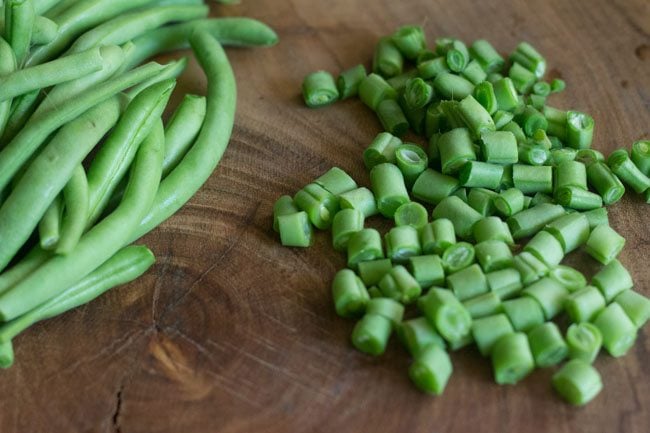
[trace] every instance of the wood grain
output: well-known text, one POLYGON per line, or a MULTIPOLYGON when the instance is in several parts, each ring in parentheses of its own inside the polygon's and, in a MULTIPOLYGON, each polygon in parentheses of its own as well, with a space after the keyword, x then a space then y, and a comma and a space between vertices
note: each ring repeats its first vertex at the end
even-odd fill
MULTIPOLYGON (((548 58, 552 74, 567 80, 567 91, 553 98, 553 105, 587 110, 597 121, 595 147, 606 152, 650 135, 650 5, 646 0, 519 1, 339 0, 246 0, 239 6, 213 6, 213 15, 246 15, 263 20, 277 29, 282 43, 270 49, 228 51, 238 79, 239 107, 232 141, 219 168, 198 194, 177 215, 142 240, 158 255, 155 267, 138 281, 112 291, 88 306, 34 327, 16 340, 16 366, 0 373, 0 432, 119 432, 123 433, 204 432, 358 432, 362 431, 439 432, 647 432, 650 425, 650 341, 648 329, 640 333, 634 349, 622 359, 600 356, 595 365, 604 377, 605 391, 587 407, 575 409, 554 396, 550 383, 551 370, 538 370, 516 387, 503 387, 493 384, 490 364, 471 348, 452 354, 455 372, 443 397, 431 398, 416 391, 407 378, 408 356, 394 341, 384 357, 373 360, 354 351, 347 342, 353 324, 334 316, 329 291, 330 278, 344 263, 343 257, 331 249, 328 234, 319 233, 314 248, 303 250, 281 248, 271 228, 271 205, 279 195, 293 192, 335 164, 350 172, 364 185, 368 182, 359 154, 380 128, 375 117, 357 101, 344 102, 322 110, 306 110, 298 95, 303 75, 321 67, 334 72, 370 59, 375 40, 404 23, 423 23, 429 38, 451 34, 469 41, 484 36, 505 53, 521 40, 531 41, 548 58)), ((638 290, 650 296, 648 207, 631 194, 610 209, 611 224, 629 240, 620 258, 634 275, 638 290)), ((205 80, 193 62, 177 91, 204 92, 205 80)), ((569 260, 589 271, 592 267, 586 258, 574 254, 569 260)))

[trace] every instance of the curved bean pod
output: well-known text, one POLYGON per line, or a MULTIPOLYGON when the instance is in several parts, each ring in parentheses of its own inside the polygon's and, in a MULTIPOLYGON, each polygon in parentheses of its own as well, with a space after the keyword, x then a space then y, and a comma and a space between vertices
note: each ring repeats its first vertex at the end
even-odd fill
POLYGON ((54 251, 58 254, 67 254, 71 252, 77 244, 84 231, 88 214, 88 183, 85 171, 80 163, 74 170, 72 176, 66 185, 63 190, 64 206, 64 213, 61 223, 59 240, 54 251))
POLYGON ((144 34, 133 40, 136 48, 126 61, 132 67, 155 55, 165 52, 189 48, 189 38, 193 33, 203 31, 208 33, 218 40, 221 44, 228 46, 270 46, 276 44, 278 40, 278 36, 272 29, 262 22, 250 18, 238 17, 228 18, 202 19, 156 29, 144 34))
POLYGON ((50 10, 59 3, 60 3, 61 0, 33 0, 34 6, 34 7, 36 14, 41 15, 45 13, 50 10))
POLYGON ((18 284, 0 296, 0 321, 12 320, 61 293, 87 275, 107 260, 126 244, 132 230, 151 208, 160 181, 162 166, 164 139, 164 129, 160 120, 139 149, 134 162, 129 182, 122 201, 115 211, 102 220, 84 235, 71 253, 52 257, 44 264, 18 284))
MULTIPOLYGON (((25 243, 54 198, 62 190, 75 169, 99 141, 117 123, 121 110, 120 100, 118 96, 113 96, 62 127, 27 168, 21 179, 14 187, 11 193, 0 208, 0 269, 5 267, 20 248, 25 243)), ((0 274, 0 293, 9 286, 1 282, 4 276, 13 270, 0 274)))
POLYGON ((190 42, 198 60, 208 78, 207 107, 204 124, 196 141, 173 171, 161 182, 151 209, 132 233, 127 243, 139 238, 168 218, 193 196, 214 171, 228 145, 234 123, 236 103, 236 87, 235 78, 230 64, 222 47, 214 37, 205 32, 198 32, 192 36, 190 42))
POLYGON ((102 69, 103 63, 103 56, 99 48, 94 48, 79 53, 57 59, 50 62, 23 69, 18 70, 8 75, 0 77, 0 101, 12 98, 30 92, 79 78, 98 71, 102 69))
POLYGON ((14 359, 14 352, 12 342, 6 342, 0 343, 0 368, 6 369, 13 365, 14 359))
POLYGON ((13 139, 24 126, 33 113, 39 97, 40 90, 36 90, 14 99, 11 103, 11 107, 9 116, 6 122, 4 131, 0 140, 0 148, 3 147, 13 139))
POLYGON ((83 0, 73 4, 53 20, 59 25, 59 32, 55 40, 46 45, 39 46, 31 51, 25 61, 25 66, 32 66, 49 60, 61 53, 79 34, 107 20, 133 9, 152 3, 155 0, 83 0))
POLYGON ((30 119, 27 124, 0 153, 0 189, 5 187, 18 170, 41 145, 46 138, 60 127, 73 120, 100 102, 130 87, 155 75, 165 67, 153 62, 135 69, 117 77, 111 79, 80 94, 72 101, 56 110, 45 112, 30 119))
POLYGON ((125 54, 123 50, 115 46, 103 50, 103 61, 102 68, 98 71, 71 81, 65 82, 55 86, 48 91, 47 95, 37 108, 35 112, 40 114, 46 111, 54 109, 58 109, 65 103, 72 100, 82 92, 100 83, 104 82, 111 77, 117 75, 117 72, 124 62, 125 58, 125 54))
POLYGON ((188 94, 183 99, 171 117, 165 131, 165 153, 163 163, 163 178, 172 170, 177 166, 180 161, 197 137, 204 122, 206 111, 206 97, 188 94))
POLYGON ((36 269, 46 262, 52 253, 42 250, 39 246, 35 246, 30 252, 11 268, 1 273, 0 274, 0 295, 22 280, 36 269))
MULTIPOLYGON (((46 11, 44 13, 45 16, 50 19, 55 19, 69 8, 80 0, 57 0, 53 6, 52 6, 46 11)), ((53 0, 42 0, 45 1, 55 1, 53 0)))
POLYGON ((159 121, 176 84, 174 80, 167 80, 148 88, 133 99, 113 130, 92 161, 87 173, 89 194, 88 207, 88 217, 86 227, 90 227, 102 214, 110 197, 130 166, 140 145, 150 133, 152 129, 159 121))
POLYGON ((14 52, 18 64, 21 65, 29 50, 35 18, 36 17, 34 7, 32 0, 8 0, 5 5, 5 35, 14 52))
POLYGON ((35 323, 61 314, 91 301, 112 288, 129 282, 137 278, 149 269, 156 259, 153 254, 146 246, 129 246, 122 249, 77 283, 51 299, 11 321, 0 325, 0 344, 9 342, 20 333, 35 323))
POLYGON ((58 33, 58 25, 53 21, 43 16, 38 16, 35 18, 31 42, 34 45, 44 45, 49 43, 53 41, 56 37, 58 33))
POLYGON ((60 195, 57 195, 47 209, 43 217, 39 223, 38 227, 40 247, 47 251, 51 251, 55 249, 60 237, 60 230, 62 206, 60 195))
POLYGON ((207 5, 190 5, 186 6, 158 6, 119 16, 103 23, 82 35, 76 40, 67 53, 79 52, 94 47, 105 45, 120 45, 135 38, 140 35, 170 22, 183 22, 206 17, 210 11, 207 5))
POLYGON ((170 62, 166 64, 164 69, 158 74, 134 86, 126 92, 128 97, 133 98, 148 87, 166 80, 175 79, 183 73, 187 66, 188 62, 186 56, 170 62))
MULTIPOLYGON (((11 47, 4 38, 0 37, 0 76, 6 75, 12 73, 17 67, 15 56, 11 47)), ((11 110, 11 100, 0 102, 0 136, 2 136, 6 124, 9 118, 11 110)))

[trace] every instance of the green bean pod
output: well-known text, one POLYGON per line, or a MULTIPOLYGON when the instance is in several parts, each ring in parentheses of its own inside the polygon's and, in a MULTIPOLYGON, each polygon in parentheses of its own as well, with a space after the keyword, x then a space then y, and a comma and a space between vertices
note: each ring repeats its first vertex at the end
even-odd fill
POLYGON ((133 99, 109 136, 93 160, 88 170, 88 186, 89 194, 87 227, 91 226, 101 215, 112 194, 127 171, 137 151, 139 146, 148 135, 161 116, 176 84, 174 80, 166 80, 147 89, 133 99))
POLYGON ((166 126, 165 133, 165 154, 163 162, 163 177, 176 167, 195 140, 197 138, 204 121, 206 112, 206 97, 187 94, 180 103, 166 126))
POLYGON ((160 120, 138 150, 124 197, 118 208, 96 225, 83 236, 73 251, 66 255, 59 255, 52 258, 14 287, 0 296, 0 320, 5 321, 12 320, 63 292, 112 256, 127 243, 131 230, 124 228, 133 228, 151 208, 161 177, 164 140, 164 131, 160 120))
POLYGON ((32 0, 7 0, 5 7, 5 35, 14 52, 18 64, 22 64, 25 57, 28 53, 31 41, 34 23, 36 16, 32 0))
POLYGON ((61 197, 57 195, 47 209, 43 217, 39 223, 38 227, 40 246, 45 250, 54 250, 58 243, 60 236, 61 215, 62 209, 62 204, 61 197))
POLYGON ((153 254, 146 246, 129 246, 120 250, 98 267, 78 282, 51 299, 11 321, 0 325, 0 342, 9 342, 18 334, 39 321, 54 317, 79 306, 88 303, 113 287, 130 282, 143 274, 156 261, 153 254))
POLYGON ((57 254, 67 254, 71 252, 77 244, 81 237, 85 228, 88 212, 88 183, 85 171, 80 163, 74 170, 72 176, 66 185, 63 190, 64 206, 64 212, 61 223, 59 240, 55 250, 57 254))
MULTIPOLYGON (((8 74, 14 71, 17 66, 15 55, 10 45, 0 36, 0 76, 8 74)), ((0 103, 0 136, 2 136, 4 131, 5 126, 9 118, 11 111, 11 100, 6 100, 0 103)))

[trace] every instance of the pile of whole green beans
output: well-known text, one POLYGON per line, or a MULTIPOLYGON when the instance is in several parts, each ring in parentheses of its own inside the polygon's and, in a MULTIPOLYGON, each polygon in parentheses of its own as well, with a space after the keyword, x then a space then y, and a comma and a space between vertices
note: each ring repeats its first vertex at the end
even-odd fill
POLYGON ((234 121, 236 94, 234 75, 221 45, 266 46, 277 43, 277 35, 264 24, 249 18, 207 18, 210 8, 200 0, 4 0, 0 22, 0 278, 0 366, 7 367, 13 363, 12 338, 32 324, 84 304, 113 287, 132 280, 146 271, 154 261, 153 253, 144 246, 128 246, 164 221, 188 201, 213 172, 228 144, 234 121), (145 60, 160 53, 191 47, 208 79, 207 96, 186 95, 165 125, 162 116, 178 78, 187 64, 186 58, 163 64, 145 60))
POLYGON ((521 42, 507 60, 486 40, 478 40, 469 46, 456 38, 438 38, 433 49, 428 47, 421 26, 404 26, 378 42, 369 75, 361 64, 342 72, 337 80, 324 70, 306 76, 302 88, 306 105, 317 108, 354 95, 375 112, 383 128, 363 153, 363 162, 370 173, 370 189, 362 186, 336 166, 292 196, 282 196, 274 205, 274 226, 284 246, 306 247, 312 244, 313 228, 331 230, 334 249, 347 252, 347 268, 336 273, 332 285, 335 310, 340 316, 359 319, 352 333, 352 344, 363 353, 377 356, 385 352, 390 336, 395 332, 414 360, 408 374, 417 387, 428 393, 442 394, 453 370, 448 351, 475 344, 481 355, 491 358, 496 383, 513 385, 538 368, 554 367, 569 359, 553 376, 553 387, 571 404, 585 404, 598 394, 603 386, 600 375, 592 365, 602 346, 613 357, 623 356, 634 344, 638 331, 650 317, 650 299, 633 289, 632 277, 617 258, 626 241, 609 224, 606 206, 618 202, 626 191, 623 182, 650 201, 650 141, 635 142, 630 155, 624 148, 615 151, 607 158, 592 148, 594 120, 584 112, 564 111, 546 104, 549 94, 565 89, 564 80, 543 81, 547 60, 530 44, 521 42), (580 248, 604 266, 588 282, 583 273, 561 264, 566 255, 580 248), (384 235, 365 224, 368 218, 379 214, 395 223, 384 235), (409 130, 427 141, 427 146, 401 140, 409 130), (552 320, 564 314, 568 317, 569 327, 552 320))

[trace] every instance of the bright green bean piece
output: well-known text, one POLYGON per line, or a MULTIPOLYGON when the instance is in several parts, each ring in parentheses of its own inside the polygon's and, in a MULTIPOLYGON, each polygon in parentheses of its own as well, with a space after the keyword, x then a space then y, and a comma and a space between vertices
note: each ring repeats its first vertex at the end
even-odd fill
POLYGON ((408 225, 413 227, 416 229, 420 229, 426 225, 428 221, 428 212, 422 205, 416 202, 409 202, 401 205, 395 212, 394 218, 396 226, 401 226, 408 225))
POLYGON ((275 203, 273 209, 273 229, 279 233, 278 216, 289 215, 299 212, 299 209, 294 205, 292 197, 287 195, 282 195, 275 203))
POLYGON ((496 128, 493 120, 490 114, 472 95, 468 95, 459 102, 459 112, 462 119, 465 124, 474 137, 480 137, 483 132, 494 131, 496 128))
MULTIPOLYGON (((492 83, 486 81, 480 80, 476 85, 473 96, 488 112, 493 118, 498 109, 498 105, 494 91, 492 83)), ((478 66, 476 62, 471 63, 473 64, 478 66)), ((496 123, 495 126, 496 129, 496 123)))
POLYGON ((650 188, 650 179, 640 170, 637 167, 630 158, 627 149, 618 149, 610 154, 607 160, 607 164, 615 175, 619 177, 622 181, 632 188, 636 193, 642 193, 650 188))
POLYGON ((533 46, 526 42, 520 42, 510 57, 511 61, 516 62, 528 70, 534 73, 535 77, 539 79, 542 78, 546 70, 546 62, 544 58, 533 46))
POLYGON ((294 197, 294 204, 301 210, 306 212, 309 217, 309 221, 316 227, 323 230, 330 227, 334 216, 339 210, 338 200, 335 196, 319 185, 312 182, 296 193, 294 197))
POLYGON ((498 295, 492 291, 484 294, 471 298, 462 302, 463 305, 471 315, 472 319, 476 319, 496 314, 501 312, 501 301, 498 295))
POLYGON ((422 50, 426 49, 426 42, 423 29, 419 26, 407 25, 401 27, 391 36, 394 43, 406 59, 412 60, 415 59, 422 50))
POLYGON ((394 226, 385 236, 386 252, 386 256, 394 262, 401 263, 405 263, 409 257, 416 256, 421 254, 421 246, 419 240, 419 236, 418 229, 410 225, 394 226))
POLYGON ((593 363, 597 356, 602 346, 602 335, 599 329, 591 323, 585 322, 572 324, 568 327, 566 335, 566 340, 569 350, 569 359, 578 359, 589 364, 593 363))
POLYGON ((6 147, 21 131, 25 126, 28 121, 33 115, 41 93, 40 89, 20 96, 16 98, 12 101, 8 100, 3 101, 2 103, 10 102, 11 107, 9 115, 5 122, 5 126, 0 141, 5 144, 1 147, 6 147))
MULTIPOLYGON (((468 205, 485 217, 493 215, 496 211, 494 204, 494 200, 498 195, 497 193, 491 190, 483 188, 469 188, 470 190, 467 196, 466 201, 468 205)), ((467 190, 464 187, 463 190, 467 190)))
POLYGON ((527 243, 523 250, 530 253, 550 267, 558 266, 564 257, 564 253, 562 245, 553 235, 545 231, 540 231, 527 243))
POLYGON ((333 195, 337 196, 343 193, 356 189, 358 184, 343 170, 337 167, 333 167, 325 173, 314 180, 314 182, 325 189, 333 195))
POLYGON ((32 45, 43 45, 47 44, 51 42, 55 39, 58 34, 59 29, 58 24, 51 20, 43 16, 35 16, 33 31, 31 41, 32 45))
POLYGON ((14 362, 14 353, 13 346, 11 341, 9 341, 0 343, 0 368, 6 369, 12 366, 14 362))
POLYGON ((589 148, 591 145, 593 137, 594 121, 592 117, 584 113, 572 111, 568 111, 566 128, 567 138, 566 142, 569 147, 580 149, 589 148))
POLYGON ((432 169, 428 168, 421 173, 415 181, 412 188, 412 193, 414 197, 426 203, 437 204, 445 198, 453 194, 459 187, 459 182, 456 178, 442 174, 432 169))
POLYGON ((463 306, 449 290, 436 288, 434 287, 426 295, 419 298, 417 303, 418 308, 439 333, 447 342, 457 341, 464 338, 470 334, 472 320, 470 315, 463 306))
POLYGON ((379 104, 386 99, 397 99, 397 92, 378 74, 371 73, 364 78, 360 83, 358 92, 361 101, 374 111, 377 111, 379 104))
POLYGON ((381 280, 378 285, 379 288, 384 296, 395 300, 404 304, 409 304, 415 302, 420 295, 422 290, 421 287, 417 281, 408 271, 404 266, 399 265, 392 268, 381 280))
POLYGON ((378 298, 374 298, 368 301, 366 308, 366 314, 371 315, 378 315, 386 318, 391 322, 393 329, 397 330, 401 323, 404 315, 405 307, 399 302, 393 299, 385 297, 380 297, 378 298))
POLYGON ((512 324, 514 329, 517 331, 526 332, 541 324, 545 321, 543 310, 539 303, 531 297, 525 296, 502 302, 502 307, 504 312, 512 324))
POLYGON ((437 205, 432 214, 434 220, 444 218, 449 219, 453 223, 456 234, 462 238, 467 239, 471 237, 473 225, 484 217, 459 198, 452 196, 444 199, 437 205))
POLYGON ((38 322, 61 314, 91 301, 113 287, 133 281, 149 269, 155 260, 153 253, 146 246, 127 246, 120 250, 93 271, 65 290, 42 304, 11 321, 5 323, 0 326, 0 341, 7 342, 29 327, 38 322))
POLYGON ((560 188, 569 186, 587 190, 587 181, 586 166, 581 162, 568 160, 570 161, 564 161, 556 166, 555 175, 555 184, 554 186, 556 191, 560 188))
POLYGON ((507 268, 505 269, 491 272, 486 274, 486 279, 491 292, 497 295, 502 301, 510 298, 518 294, 523 287, 520 273, 514 268, 507 268))
POLYGON ((436 345, 443 349, 446 347, 445 341, 443 339, 425 317, 419 317, 417 318, 403 321, 397 329, 397 335, 411 355, 411 356, 416 357, 426 349, 429 345, 436 345))
POLYGON ((486 272, 490 272, 500 270, 512 266, 513 260, 512 252, 506 242, 499 240, 488 240, 476 244, 474 248, 475 250, 476 257, 482 269, 486 272))
POLYGON ((631 158, 634 163, 641 172, 646 176, 650 176, 650 140, 640 140, 633 143, 631 150, 631 158))
POLYGON ((497 314, 477 319, 472 322, 472 334, 482 356, 490 356, 495 343, 503 336, 514 333, 514 331, 507 317, 503 314, 497 314))
POLYGON ((590 210, 582 213, 588 219, 590 229, 592 230, 599 225, 604 224, 608 225, 609 223, 608 212, 606 207, 601 207, 601 208, 590 210))
POLYGON ((463 301, 480 295, 488 292, 489 290, 485 276, 485 275, 478 264, 474 264, 447 276, 446 281, 448 286, 453 292, 457 299, 463 301))
POLYGON ((600 161, 597 161, 587 166, 587 175, 588 183, 602 196, 604 205, 610 205, 618 201, 623 195, 625 191, 625 188, 619 179, 610 169, 606 164, 600 161))
POLYGON ((416 109, 425 108, 431 101, 434 95, 433 88, 421 78, 417 77, 408 80, 405 85, 404 92, 404 99, 407 106, 412 109, 416 109))
POLYGON ((650 318, 650 299, 635 291, 631 290, 625 290, 614 298, 614 301, 621 306, 627 315, 639 330, 650 318))
POLYGON ((537 192, 552 193, 553 189, 553 174, 552 167, 548 166, 531 166, 519 164, 515 164, 513 167, 513 178, 514 186, 525 194, 532 194, 537 192))
POLYGON ((446 351, 437 345, 431 344, 418 354, 409 369, 409 376, 415 385, 424 392, 436 395, 442 394, 451 375, 453 370, 450 358, 446 351))
POLYGON ((355 326, 351 338, 353 346, 362 352, 374 356, 378 356, 384 353, 392 330, 392 323, 386 318, 379 315, 374 315, 366 314, 355 326))
MULTIPOLYGON (((498 110, 497 112, 493 113, 492 117, 493 117, 497 131, 501 131, 503 127, 510 123, 514 118, 514 114, 503 110, 498 110)), ((503 131, 506 132, 511 132, 509 131, 503 131)))
POLYGON ((348 242, 347 254, 348 258, 347 263, 350 268, 356 269, 359 263, 363 261, 368 261, 385 258, 382 247, 381 236, 378 231, 374 229, 366 228, 352 235, 348 242))
POLYGON ((483 158, 489 163, 506 165, 518 162, 517 142, 513 133, 508 131, 487 131, 481 134, 481 138, 482 146, 481 146, 483 158))
POLYGON ((508 76, 512 81, 514 88, 520 93, 524 94, 529 92, 531 88, 534 84, 536 82, 537 78, 534 73, 530 71, 520 64, 516 62, 513 62, 511 67, 508 72, 508 76))
POLYGON ((563 265, 559 265, 554 267, 549 271, 548 276, 562 285, 571 293, 583 288, 587 285, 586 279, 582 273, 571 267, 563 265))
MULTIPOLYGON (((5 14, 5 37, 13 49, 18 64, 22 64, 24 59, 29 51, 36 14, 32 0, 7 0, 4 10, 5 14)), ((0 88, 4 87, 0 84, 0 88)))
POLYGON ((547 322, 533 328, 528 334, 528 338, 531 350, 537 366, 541 368, 549 367, 558 364, 568 356, 568 347, 557 325, 552 322, 547 322))
POLYGON ((341 269, 335 276, 332 283, 332 294, 334 301, 335 309, 338 315, 342 317, 354 317, 365 313, 368 302, 370 298, 365 286, 359 277, 356 276, 353 271, 346 269, 341 269))
POLYGON ((625 355, 634 344, 637 336, 637 328, 618 303, 613 302, 600 312, 593 323, 601 332, 603 341, 603 345, 610 355, 614 357, 619 357, 625 355))
POLYGON ((585 249, 587 253, 600 262, 605 265, 615 259, 623 248, 626 240, 608 225, 599 225, 592 230, 585 245, 585 249))
POLYGON ((571 213, 555 219, 546 225, 545 230, 554 236, 561 244, 566 254, 576 249, 587 242, 590 234, 588 219, 583 214, 577 213, 571 213))
POLYGON ((47 251, 52 251, 56 249, 60 236, 62 206, 62 202, 60 196, 57 196, 47 209, 38 225, 40 247, 47 251))
POLYGON ((590 321, 595 318, 596 315, 605 308, 606 304, 605 298, 603 296, 597 288, 593 286, 587 286, 570 294, 565 300, 564 307, 569 317, 574 323, 578 323, 590 321))
POLYGON ((499 240, 504 242, 509 245, 514 245, 514 241, 507 224, 499 218, 490 216, 482 219, 476 223, 473 228, 473 232, 474 240, 478 243, 490 240, 499 240))
POLYGON ((356 209, 362 212, 365 218, 376 215, 378 211, 374 195, 368 188, 361 187, 343 193, 339 195, 339 203, 341 209, 356 209))
POLYGON ((420 229, 420 242, 423 254, 436 254, 441 255, 450 247, 456 243, 456 237, 453 224, 450 220, 442 218, 434 221, 426 225, 420 229))
POLYGON ((503 166, 484 162, 474 161, 468 161, 463 166, 459 172, 459 180, 461 185, 467 187, 477 187, 491 189, 496 189, 499 187, 503 173, 503 166))
POLYGON ((548 266, 529 252, 524 251, 513 257, 513 265, 521 274, 523 284, 527 286, 547 275, 549 271, 548 266))
POLYGON ((330 73, 326 71, 318 71, 308 75, 303 81, 302 88, 303 97, 306 105, 311 108, 316 108, 328 105, 338 100, 339 95, 334 79, 330 73))
POLYGON ((345 99, 357 95, 360 83, 366 76, 366 68, 361 64, 342 72, 337 79, 337 86, 340 99, 345 99))
POLYGON ((410 201, 402 173, 396 165, 384 163, 373 167, 370 173, 370 179, 372 190, 376 199, 379 212, 384 216, 388 218, 392 218, 397 208, 401 205, 410 201))
POLYGON ((424 172, 428 165, 428 156, 420 146, 408 143, 397 147, 395 150, 396 165, 398 166, 404 177, 407 187, 411 187, 422 172, 424 172))
POLYGON ((601 208, 603 204, 602 196, 578 187, 571 186, 565 186, 556 189, 555 196, 556 202, 561 205, 576 210, 591 210, 601 208))
POLYGON ((442 260, 438 255, 423 255, 421 256, 413 256, 408 259, 408 266, 411 273, 423 289, 433 286, 442 286, 445 282, 445 275, 442 260))
POLYGON ((510 217, 524 210, 524 195, 522 191, 516 188, 510 188, 500 192, 498 196, 494 197, 493 203, 499 214, 505 217, 510 217))
POLYGON ((381 279, 393 268, 390 259, 377 259, 379 260, 363 261, 358 263, 358 271, 361 278, 365 285, 369 287, 378 284, 381 279))
POLYGON ((380 132, 375 138, 370 145, 366 149, 363 154, 364 163, 367 169, 371 169, 375 166, 384 163, 396 163, 395 152, 397 147, 402 145, 402 141, 398 138, 387 132, 380 132))
POLYGON ((608 303, 613 301, 614 298, 620 293, 633 287, 633 282, 631 276, 626 268, 616 259, 614 259, 606 265, 597 273, 592 277, 592 284, 600 290, 608 303))
POLYGON ((546 320, 551 320, 562 311, 565 300, 568 295, 566 288, 553 279, 545 277, 525 288, 522 292, 523 295, 531 297, 537 301, 543 310, 546 320))
POLYGON ((570 404, 579 406, 587 403, 595 398, 602 389, 602 381, 600 375, 594 367, 584 361, 577 359, 573 359, 567 363, 554 375, 552 380, 555 390, 570 404))
POLYGON ((526 335, 520 332, 505 334, 496 341, 492 347, 492 361, 495 381, 499 384, 515 384, 521 380, 531 372, 534 368, 535 364, 526 335))
POLYGON ((282 215, 278 216, 278 229, 282 245, 290 247, 308 247, 312 245, 313 241, 313 231, 307 212, 301 211, 290 214, 282 215))
POLYGON ((355 233, 363 229, 364 225, 364 216, 361 211, 354 209, 342 209, 335 214, 332 223, 332 238, 334 249, 338 251, 346 251, 350 237, 355 233))
POLYGON ((547 224, 564 214, 564 210, 561 206, 545 203, 541 203, 531 208, 523 211, 508 218, 507 223, 512 233, 514 239, 519 239, 533 235, 547 224))
POLYGON ((436 93, 443 98, 449 100, 455 100, 459 101, 469 96, 473 93, 475 86, 468 80, 460 76, 445 72, 440 72, 435 78, 433 82, 436 93))
POLYGON ((486 39, 480 39, 473 42, 469 49, 471 56, 479 62, 479 63, 487 73, 495 72, 501 70, 505 62, 503 58, 486 39))

